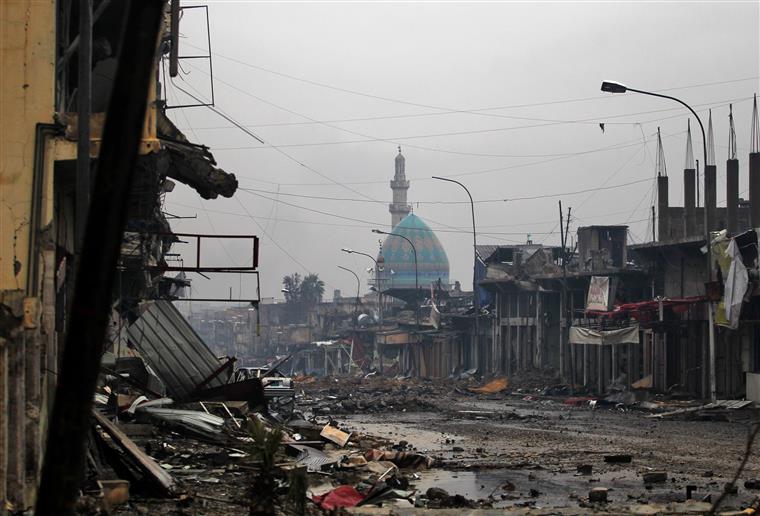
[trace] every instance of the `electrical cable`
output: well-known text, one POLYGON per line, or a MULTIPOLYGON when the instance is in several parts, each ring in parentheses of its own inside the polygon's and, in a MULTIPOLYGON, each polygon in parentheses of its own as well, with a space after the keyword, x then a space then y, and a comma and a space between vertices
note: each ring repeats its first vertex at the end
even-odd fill
MULTIPOLYGON (((500 203, 529 200, 533 200, 575 195, 597 191, 610 190, 620 188, 651 181, 651 178, 646 178, 625 183, 608 186, 596 187, 573 191, 556 193, 498 199, 482 199, 472 201, 475 204, 500 203)), ((385 201, 369 201, 365 199, 332 197, 279 192, 258 189, 238 187, 242 191, 272 195, 277 195, 309 199, 337 201, 352 202, 373 202, 379 204, 389 204, 385 201)), ((469 205, 471 201, 414 201, 414 204, 443 205, 452 205, 465 204, 469 205)))
MULTIPOLYGON (((292 156, 281 149, 275 148, 275 150, 290 160, 302 167, 316 174, 332 183, 342 187, 357 194, 367 198, 368 199, 375 200, 370 197, 355 189, 334 180, 328 176, 311 167, 292 156)), ((242 130, 247 134, 264 143, 260 138, 249 131, 230 117, 225 115, 226 119, 231 120, 234 125, 242 130)), ((172 81, 173 85, 200 102, 202 101, 177 85, 172 81)), ((214 112, 219 113, 219 111, 211 106, 205 105, 214 112)))
MULTIPOLYGON (((221 54, 217 52, 212 52, 216 56, 247 67, 293 80, 349 94, 401 104, 457 113, 482 114, 480 110, 453 109, 391 98, 335 86, 295 76, 263 67, 221 54)), ((613 98, 613 96, 604 96, 600 96, 571 99, 563 99, 554 101, 517 105, 499 107, 503 109, 549 105, 561 103, 577 102, 613 98)), ((751 77, 691 85, 658 89, 657 91, 663 92, 718 85, 755 80, 760 76, 751 77)), ((187 45, 201 50, 206 50, 187 43, 187 45)), ((492 108, 486 108, 482 111, 494 110, 492 108)))
MULTIPOLYGON (((366 139, 343 142, 331 142, 298 144, 268 145, 264 147, 238 147, 216 148, 215 151, 222 150, 239 150, 272 148, 277 149, 283 147, 321 145, 330 145, 352 143, 384 142, 399 145, 402 140, 417 138, 425 138, 461 134, 476 134, 486 132, 492 132, 571 123, 587 123, 596 124, 601 120, 659 112, 678 111, 682 108, 668 108, 637 113, 612 115, 608 116, 569 121, 551 121, 546 123, 527 126, 520 126, 507 128, 487 129, 454 133, 444 133, 438 134, 391 138, 379 138, 356 131, 347 129, 325 122, 317 120, 311 117, 274 103, 223 80, 216 75, 213 79, 243 94, 275 108, 336 130, 364 138, 366 139)), ((405 146, 417 149, 461 155, 474 155, 486 157, 508 157, 515 158, 536 156, 526 155, 488 154, 457 151, 412 144, 405 142, 405 146)), ((737 103, 743 99, 733 99, 728 101, 717 101, 720 102, 737 103)), ((199 72, 211 76, 206 72, 196 67, 190 66, 199 72)), ((697 104, 693 107, 715 104, 713 103, 697 104)), ((636 124, 640 122, 626 122, 625 125, 636 124)), ((680 113, 673 117, 681 117, 680 113)), ((615 122, 604 122, 611 124, 615 122)))

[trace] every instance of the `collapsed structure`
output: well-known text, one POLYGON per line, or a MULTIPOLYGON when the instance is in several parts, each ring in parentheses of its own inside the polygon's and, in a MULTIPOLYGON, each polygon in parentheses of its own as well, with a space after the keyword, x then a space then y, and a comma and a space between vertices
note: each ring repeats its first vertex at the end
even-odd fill
MULTIPOLYGON (((138 35, 122 34, 130 3, 101 1, 93 12, 91 1, 3 2, 0 12, 3 27, 1 44, 3 129, 0 141, 3 215, 0 221, 0 409, 0 497, 8 507, 24 510, 36 496, 45 439, 63 353, 64 335, 73 310, 71 304, 92 189, 111 97, 123 44, 138 35)), ((227 271, 227 267, 205 267, 200 254, 202 235, 174 235, 162 205, 177 180, 194 189, 204 200, 231 196, 238 190, 235 175, 220 169, 206 146, 189 141, 169 118, 165 82, 177 74, 180 8, 177 0, 165 9, 160 39, 157 43, 144 123, 129 201, 118 269, 118 286, 111 299, 111 325, 106 348, 117 360, 107 365, 116 368, 119 358, 140 357, 132 325, 160 309, 166 321, 179 316, 169 302, 190 282, 182 275, 165 274, 175 271, 227 271), (190 239, 197 244, 196 263, 189 268, 172 261, 171 247, 190 239), (159 73, 166 65, 170 78, 159 73)), ((181 399, 262 399, 259 380, 251 380, 252 390, 230 394, 226 382, 232 372, 206 349, 204 371, 178 373, 187 393, 174 384, 165 386, 181 399)), ((258 240, 253 235, 233 235, 251 240, 252 260, 241 272, 257 272, 258 240)), ((144 347, 139 350, 167 355, 167 348, 151 350, 144 347)), ((110 370, 121 378, 129 374, 110 370)), ((113 173, 100 167, 99 174, 113 173)))

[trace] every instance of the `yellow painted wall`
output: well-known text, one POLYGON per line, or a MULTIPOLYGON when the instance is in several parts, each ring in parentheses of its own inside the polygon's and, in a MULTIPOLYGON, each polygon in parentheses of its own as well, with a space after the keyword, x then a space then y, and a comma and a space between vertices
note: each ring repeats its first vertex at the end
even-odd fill
POLYGON ((54 104, 55 36, 55 0, 0 0, 0 290, 25 288, 28 262, 29 223, 32 190, 35 136, 35 127, 38 122, 49 123, 53 121, 54 104), (16 277, 13 269, 14 255, 23 266, 16 277))

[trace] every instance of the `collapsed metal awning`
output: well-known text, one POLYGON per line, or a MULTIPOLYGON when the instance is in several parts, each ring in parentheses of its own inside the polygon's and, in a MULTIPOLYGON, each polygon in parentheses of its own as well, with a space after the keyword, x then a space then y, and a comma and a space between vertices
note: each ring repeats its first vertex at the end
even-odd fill
POLYGON ((215 356, 173 304, 169 301, 159 300, 151 303, 150 307, 127 330, 128 339, 140 352, 144 360, 151 366, 166 385, 168 394, 177 401, 190 399, 198 390, 220 387, 226 384, 232 367, 228 367, 229 372, 224 372, 225 365, 215 356))

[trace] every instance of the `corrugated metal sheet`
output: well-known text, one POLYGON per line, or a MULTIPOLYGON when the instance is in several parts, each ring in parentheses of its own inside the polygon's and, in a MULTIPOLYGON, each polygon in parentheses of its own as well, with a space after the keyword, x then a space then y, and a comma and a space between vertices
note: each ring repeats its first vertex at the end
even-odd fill
POLYGON ((499 245, 492 245, 486 244, 484 245, 477 245, 476 250, 481 259, 485 261, 493 255, 499 247, 499 245))
MULTIPOLYGON (((221 366, 220 362, 187 321, 170 301, 155 301, 127 331, 129 340, 140 352, 143 358, 166 385, 169 396, 180 401, 189 397, 190 393, 221 366)), ((226 378, 221 375, 206 384, 204 388, 217 387, 226 384, 226 378)))

